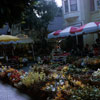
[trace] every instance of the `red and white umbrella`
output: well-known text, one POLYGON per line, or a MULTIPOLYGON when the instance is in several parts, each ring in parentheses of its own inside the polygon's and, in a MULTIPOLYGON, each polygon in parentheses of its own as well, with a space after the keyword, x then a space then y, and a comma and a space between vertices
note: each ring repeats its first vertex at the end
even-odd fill
POLYGON ((92 22, 88 23, 82 26, 76 30, 76 35, 79 35, 83 33, 87 34, 88 33, 92 33, 100 30, 100 22, 92 22))
POLYGON ((51 38, 62 38, 70 36, 75 36, 75 32, 76 32, 78 28, 76 27, 69 27, 65 28, 66 29, 56 31, 49 34, 48 35, 49 40, 51 38))
POLYGON ((66 29, 56 31, 49 34, 48 35, 49 40, 51 38, 62 38, 70 36, 74 36, 81 35, 85 33, 85 34, 90 33, 92 33, 100 30, 100 22, 92 22, 88 23, 78 28, 79 27, 73 27, 73 26, 65 28, 66 29))
POLYGON ((72 27, 68 27, 64 29, 60 32, 61 36, 61 37, 74 36, 75 36, 75 32, 76 32, 78 28, 76 27, 70 26, 72 27))
POLYGON ((53 32, 48 34, 48 39, 55 38, 59 38, 60 36, 60 34, 61 30, 57 30, 59 31, 55 31, 53 32))

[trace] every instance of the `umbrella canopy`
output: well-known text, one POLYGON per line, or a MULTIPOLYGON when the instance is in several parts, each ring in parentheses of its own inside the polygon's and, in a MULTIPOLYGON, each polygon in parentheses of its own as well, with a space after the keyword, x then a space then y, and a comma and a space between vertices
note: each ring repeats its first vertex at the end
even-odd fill
POLYGON ((10 43, 14 44, 19 43, 17 42, 21 39, 15 36, 7 35, 0 35, 0 44, 12 44, 10 43))
POLYGON ((60 34, 61 30, 57 30, 59 31, 55 31, 53 32, 48 34, 48 37, 49 39, 54 38, 59 38, 60 36, 60 34))
POLYGON ((80 35, 80 34, 84 33, 88 34, 86 33, 92 33, 100 30, 100 22, 91 22, 89 23, 88 23, 82 26, 76 30, 76 35, 80 35))
POLYGON ((34 42, 31 38, 26 35, 22 34, 18 34, 17 37, 20 38, 19 44, 20 43, 33 43, 34 42))
POLYGON ((72 27, 68 27, 64 29, 60 32, 61 36, 61 37, 74 36, 75 36, 75 32, 76 32, 78 28, 76 27, 70 26, 72 27))
POLYGON ((9 35, 0 35, 0 42, 4 42, 15 41, 20 40, 18 37, 9 35))
POLYGON ((49 34, 48 35, 49 40, 51 38, 60 38, 64 37, 73 36, 81 35, 85 33, 85 34, 90 33, 96 32, 100 30, 100 22, 91 22, 89 23, 88 23, 80 27, 73 27, 73 26, 65 28, 66 29, 56 31, 49 34))
POLYGON ((70 36, 75 36, 75 32, 76 32, 78 28, 76 27, 68 27, 63 30, 60 30, 53 32, 49 34, 48 35, 49 40, 51 38, 62 38, 70 36))

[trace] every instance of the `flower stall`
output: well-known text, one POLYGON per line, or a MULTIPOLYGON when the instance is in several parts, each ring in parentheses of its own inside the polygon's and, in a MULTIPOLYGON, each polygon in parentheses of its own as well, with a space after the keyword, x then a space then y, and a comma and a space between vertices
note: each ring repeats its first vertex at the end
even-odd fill
POLYGON ((99 82, 99 85, 100 83, 99 79, 100 77, 100 69, 96 70, 98 71, 91 72, 91 69, 90 69, 86 67, 81 68, 74 66, 76 65, 71 64, 67 64, 67 65, 61 67, 62 66, 56 66, 61 68, 60 69, 62 70, 57 70, 57 68, 55 68, 55 71, 49 68, 52 68, 48 65, 34 65, 32 68, 31 66, 29 72, 25 72, 22 70, 18 70, 14 69, 9 66, 1 66, 0 71, 0 78, 2 81, 7 83, 18 89, 19 91, 24 93, 28 95, 34 99, 37 100, 45 100, 49 99, 58 100, 84 100, 84 98, 86 98, 85 100, 99 100, 100 98, 100 88, 98 84, 95 83, 99 82))

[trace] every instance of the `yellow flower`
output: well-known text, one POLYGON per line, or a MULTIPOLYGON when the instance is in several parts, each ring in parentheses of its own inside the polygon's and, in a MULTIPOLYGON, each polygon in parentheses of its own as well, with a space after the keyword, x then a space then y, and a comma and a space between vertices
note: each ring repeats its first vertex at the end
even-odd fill
POLYGON ((71 80, 73 78, 69 75, 68 74, 68 79, 71 80))
POLYGON ((65 75, 63 73, 62 77, 65 78, 65 75))
POLYGON ((47 84, 46 82, 46 86, 50 85, 49 81, 47 84))
POLYGON ((59 85, 57 88, 57 91, 60 91, 61 89, 59 85))
POLYGON ((62 69, 65 71, 69 70, 68 69, 68 66, 66 66, 62 69))
POLYGON ((64 85, 60 87, 62 88, 61 89, 63 90, 67 87, 64 85))
POLYGON ((82 84, 81 83, 80 87, 83 88, 86 86, 82 84))
POLYGON ((50 83, 54 85, 56 83, 54 81, 50 83))
POLYGON ((54 79, 55 78, 59 75, 55 73, 53 75, 54 79))
POLYGON ((69 87, 68 81, 65 81, 65 84, 66 88, 69 87))
POLYGON ((80 81, 76 81, 75 84, 80 86, 82 83, 80 81))

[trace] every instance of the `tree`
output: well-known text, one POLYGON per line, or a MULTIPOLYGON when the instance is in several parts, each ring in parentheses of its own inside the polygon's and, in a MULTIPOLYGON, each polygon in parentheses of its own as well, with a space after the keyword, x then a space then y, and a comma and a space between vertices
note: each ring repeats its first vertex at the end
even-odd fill
POLYGON ((33 30, 35 31, 31 33, 31 37, 33 38, 35 42, 35 47, 36 45, 35 49, 37 50, 34 50, 39 52, 39 54, 47 53, 46 50, 47 49, 49 44, 48 43, 46 39, 48 32, 48 25, 51 20, 53 20, 53 19, 56 15, 56 13, 58 9, 56 3, 52 1, 40 0, 33 6, 31 5, 28 9, 27 8, 24 16, 24 21, 26 23, 22 25, 23 30, 25 27, 31 29, 29 30, 33 30), (41 48, 41 50, 39 49, 37 48, 41 48))
POLYGON ((33 29, 38 32, 42 34, 39 34, 38 34, 41 39, 41 35, 44 37, 43 35, 45 35, 43 33, 47 32, 47 28, 49 23, 54 17, 56 15, 57 7, 56 3, 52 1, 40 0, 33 6, 34 5, 31 6, 27 9, 26 9, 24 21, 25 21, 25 24, 23 25, 24 27, 22 28, 28 27, 29 29, 33 29))
POLYGON ((6 22, 8 22, 10 24, 19 22, 21 19, 22 13, 25 9, 26 8, 29 6, 30 6, 31 3, 35 3, 33 2, 37 0, 0 0, 0 27, 2 27, 2 25, 6 22))

